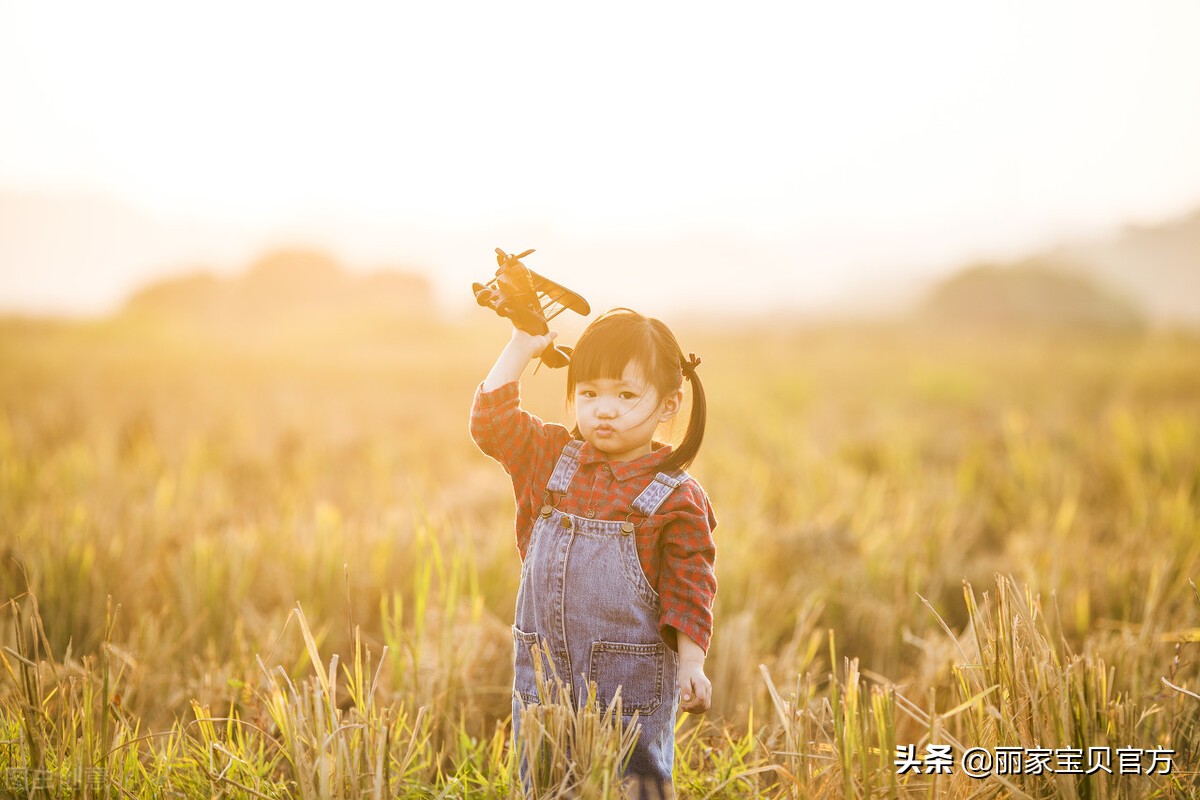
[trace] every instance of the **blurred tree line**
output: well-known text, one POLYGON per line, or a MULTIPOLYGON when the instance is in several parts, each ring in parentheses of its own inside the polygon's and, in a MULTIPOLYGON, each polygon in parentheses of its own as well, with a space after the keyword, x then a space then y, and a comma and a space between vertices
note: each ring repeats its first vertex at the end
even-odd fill
POLYGON ((363 275, 348 272, 330 255, 312 249, 280 249, 263 255, 240 277, 224 278, 203 270, 155 281, 131 294, 119 316, 163 326, 218 328, 231 333, 250 334, 265 327, 290 328, 358 322, 414 319, 426 320, 434 316, 434 296, 429 280, 420 274, 386 269, 363 275))
POLYGON ((1144 313, 1128 296, 1078 271, 1044 259, 1030 259, 1009 265, 981 264, 964 269, 934 286, 918 310, 922 319, 936 325, 985 330, 1018 330, 1031 332, 1134 333, 1144 330, 1147 323, 1144 313))

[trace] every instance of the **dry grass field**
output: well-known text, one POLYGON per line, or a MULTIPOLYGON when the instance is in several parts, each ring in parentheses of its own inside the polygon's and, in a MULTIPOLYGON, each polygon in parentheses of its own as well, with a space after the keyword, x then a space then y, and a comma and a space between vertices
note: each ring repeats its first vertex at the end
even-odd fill
MULTIPOLYGON (((49 797, 508 797, 515 785, 508 742, 512 641, 509 628, 519 575, 508 478, 467 437, 470 396, 508 335, 502 320, 480 318, 476 327, 386 322, 289 328, 249 339, 152 327, 132 319, 80 323, 10 320, 0 323, 0 603, 0 793, 49 797)), ((1150 798, 1200 795, 1200 481, 1200 337, 1171 332, 1108 338, 999 336, 880 325, 809 327, 777 322, 674 325, 685 347, 702 355, 711 427, 693 472, 709 491, 719 517, 717 627, 706 666, 715 698, 709 715, 679 720, 675 782, 680 797, 919 797, 1150 798), (1051 769, 999 769, 1003 748, 1049 749, 1051 769), (969 776, 964 759, 970 747, 996 759, 984 777, 969 776), (1141 750, 1137 775, 1120 773, 1116 748, 1141 750), (937 772, 928 745, 950 745, 952 770, 937 772), (916 771, 896 765, 907 744, 923 762, 916 771)), ((571 746, 578 763, 542 777, 543 795, 613 796, 622 732, 603 708, 543 709, 542 746, 571 746)), ((523 381, 526 408, 562 421, 564 375, 542 370, 523 381)))

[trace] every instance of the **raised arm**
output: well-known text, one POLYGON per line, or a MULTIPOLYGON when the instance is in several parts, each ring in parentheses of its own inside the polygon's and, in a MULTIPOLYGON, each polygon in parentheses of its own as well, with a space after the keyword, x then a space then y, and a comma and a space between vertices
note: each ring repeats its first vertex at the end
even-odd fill
POLYGON ((504 348, 475 396, 471 417, 470 431, 473 439, 484 453, 498 461, 513 478, 518 500, 525 494, 549 466, 570 438, 570 433, 561 425, 546 423, 520 408, 518 381, 527 364, 545 349, 554 334, 537 337, 514 329, 513 336, 504 348))

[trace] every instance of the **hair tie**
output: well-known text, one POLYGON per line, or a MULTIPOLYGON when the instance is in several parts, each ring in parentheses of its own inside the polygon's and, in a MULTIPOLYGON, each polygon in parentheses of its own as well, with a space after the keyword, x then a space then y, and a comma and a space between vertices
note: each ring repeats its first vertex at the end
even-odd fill
POLYGON ((689 353, 689 358, 685 360, 681 357, 680 362, 684 377, 690 381, 695 372, 696 367, 701 363, 701 359, 693 353, 689 353))

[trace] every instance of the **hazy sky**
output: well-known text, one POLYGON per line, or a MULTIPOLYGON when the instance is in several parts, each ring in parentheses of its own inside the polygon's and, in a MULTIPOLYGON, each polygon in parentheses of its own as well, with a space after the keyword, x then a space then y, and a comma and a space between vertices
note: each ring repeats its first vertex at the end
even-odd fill
MULTIPOLYGON (((747 247, 747 272, 802 291, 818 273, 842 272, 845 286, 891 269, 920 269, 1137 220, 1159 220, 1200 204, 1200 2, 1112 2, 572 3, 388 3, 144 2, 65 3, 0 1, 0 190, 83 191, 113 198, 159 221, 196 220, 253 241, 283 232, 326 242, 362 259, 417 259, 454 277, 489 274, 488 249, 469 267, 464 243, 525 247, 562 243, 560 255, 608 241, 657 242, 656 257, 670 260, 672 240, 747 247)), ((20 264, 2 253, 0 295, 11 306, 40 265, 24 245, 20 264)), ((106 265, 77 283, 43 276, 40 291, 60 292, 66 307, 79 287, 131 280, 134 273, 106 265)), ((611 278, 632 281, 645 266, 624 257, 611 278)), ((555 275, 587 281, 599 262, 592 260, 583 276, 561 261, 555 275)))

